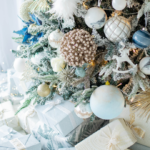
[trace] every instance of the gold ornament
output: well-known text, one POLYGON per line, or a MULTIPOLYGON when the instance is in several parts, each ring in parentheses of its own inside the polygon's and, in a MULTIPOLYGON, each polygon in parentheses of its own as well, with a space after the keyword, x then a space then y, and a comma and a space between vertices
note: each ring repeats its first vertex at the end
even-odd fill
POLYGON ((37 12, 41 12, 39 11, 45 12, 49 10, 50 8, 49 3, 48 5, 47 0, 35 0, 37 1, 33 1, 33 2, 30 6, 29 8, 32 13, 37 12))
POLYGON ((27 21, 31 20, 30 16, 29 15, 30 10, 29 7, 33 2, 33 0, 26 0, 28 1, 24 1, 22 4, 20 8, 20 16, 23 20, 29 22, 27 21))
POLYGON ((37 91, 38 95, 42 97, 46 97, 50 94, 50 90, 49 85, 45 84, 41 84, 40 86, 39 84, 37 91))

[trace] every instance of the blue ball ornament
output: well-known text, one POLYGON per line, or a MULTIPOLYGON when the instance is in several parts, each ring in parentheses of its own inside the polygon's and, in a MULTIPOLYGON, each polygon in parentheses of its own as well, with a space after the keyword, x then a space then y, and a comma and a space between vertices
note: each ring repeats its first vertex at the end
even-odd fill
POLYGON ((125 101, 123 96, 120 90, 114 86, 110 85, 105 85, 98 87, 92 94, 90 100, 90 105, 93 112, 96 116, 102 119, 108 120, 111 119, 115 118, 119 116, 123 110, 125 101))
POLYGON ((139 30, 135 32, 132 39, 133 39, 133 42, 137 48, 142 48, 140 49, 146 48, 150 46, 150 35, 147 31, 143 30, 139 30))

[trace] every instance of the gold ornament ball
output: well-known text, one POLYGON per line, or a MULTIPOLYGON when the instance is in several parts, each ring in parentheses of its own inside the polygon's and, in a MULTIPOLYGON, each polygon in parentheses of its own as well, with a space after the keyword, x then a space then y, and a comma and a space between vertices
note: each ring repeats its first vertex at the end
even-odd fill
POLYGON ((38 86, 37 92, 39 96, 43 97, 47 97, 50 93, 50 89, 48 85, 46 84, 42 84, 38 86))
POLYGON ((30 10, 29 7, 33 2, 33 0, 27 0, 23 2, 20 8, 20 16, 23 20, 28 22, 30 19, 31 21, 31 19, 29 15, 30 10))

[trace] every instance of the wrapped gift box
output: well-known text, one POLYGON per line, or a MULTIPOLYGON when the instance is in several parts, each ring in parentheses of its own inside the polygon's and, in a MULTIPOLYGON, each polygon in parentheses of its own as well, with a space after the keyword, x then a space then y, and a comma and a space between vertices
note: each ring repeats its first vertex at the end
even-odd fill
POLYGON ((33 105, 29 105, 28 107, 23 109, 17 114, 19 121, 21 127, 28 133, 32 133, 32 130, 36 125, 39 121, 38 115, 37 114, 35 110, 33 105))
MULTIPOLYGON (((148 122, 145 121, 147 120, 143 118, 139 118, 137 114, 135 114, 135 120, 133 124, 134 126, 138 126, 144 130, 145 130, 145 134, 144 138, 140 139, 141 138, 137 138, 137 143, 150 147, 150 121, 148 122)), ((130 106, 128 105, 124 108, 123 112, 116 118, 123 118, 127 121, 130 122, 130 106)))
POLYGON ((108 149, 109 150, 114 149, 118 150, 116 149, 124 150, 132 145, 136 142, 136 139, 133 134, 131 130, 126 124, 123 119, 119 119, 115 120, 100 130, 96 132, 89 137, 84 140, 75 146, 76 150, 104 150, 108 149))
POLYGON ((0 128, 0 144, 5 142, 9 142, 7 141, 11 140, 15 138, 18 138, 23 136, 23 134, 22 134, 18 132, 17 132, 11 128, 5 125, 1 127, 0 128))
POLYGON ((7 142, 3 143, 0 144, 0 150, 41 150, 41 144, 30 134, 28 135, 27 135, 17 138, 11 140, 7 142))
POLYGON ((13 128, 17 127, 19 125, 17 117, 16 118, 15 113, 12 105, 10 101, 5 102, 1 103, 0 104, 0 126, 6 125, 13 128))
POLYGON ((135 144, 129 148, 132 150, 150 150, 150 148, 140 144, 137 143, 135 144))
POLYGON ((42 106, 43 105, 37 105, 35 108, 35 109, 37 112, 40 120, 47 124, 48 125, 53 129, 57 131, 58 131, 64 136, 66 136, 68 134, 79 125, 83 122, 83 119, 82 119, 78 117, 77 116, 74 111, 74 104, 68 101, 64 101, 62 97, 58 95, 57 94, 52 102, 53 103, 54 103, 58 101, 62 101, 63 102, 51 108, 51 104, 47 104, 42 106))
POLYGON ((32 133, 37 140, 41 143, 42 149, 43 150, 58 150, 60 148, 68 148, 73 147, 67 142, 67 138, 62 136, 63 135, 61 135, 56 131, 55 131, 51 128, 45 124, 44 124, 41 122, 37 124, 36 129, 35 127, 32 131, 32 133))

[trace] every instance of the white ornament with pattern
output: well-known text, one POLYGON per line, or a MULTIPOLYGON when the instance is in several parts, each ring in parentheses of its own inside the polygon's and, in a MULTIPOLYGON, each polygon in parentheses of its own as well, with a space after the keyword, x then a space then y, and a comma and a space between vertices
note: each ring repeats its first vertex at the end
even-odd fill
POLYGON ((106 36, 110 41, 114 42, 118 42, 129 37, 131 32, 131 25, 129 21, 127 21, 129 20, 121 16, 115 16, 111 18, 106 22, 104 29, 104 32, 106 36))

